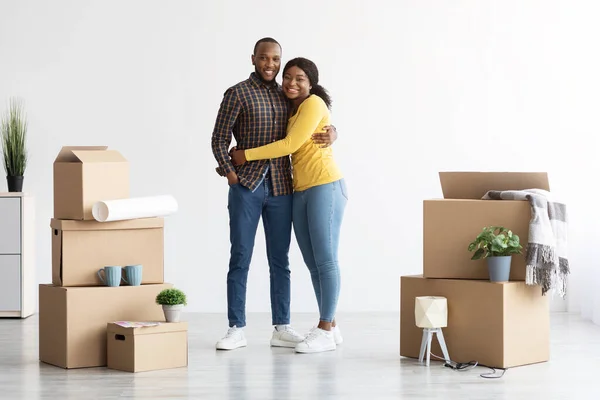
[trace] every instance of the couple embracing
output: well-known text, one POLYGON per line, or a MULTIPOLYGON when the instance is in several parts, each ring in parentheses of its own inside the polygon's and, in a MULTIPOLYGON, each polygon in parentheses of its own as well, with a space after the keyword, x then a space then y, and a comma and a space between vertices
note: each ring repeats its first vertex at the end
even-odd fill
POLYGON ((220 105, 212 137, 212 151, 219 165, 216 172, 227 177, 229 187, 228 202, 231 249, 227 276, 228 332, 216 345, 219 350, 232 350, 246 345, 245 328, 246 283, 259 219, 263 220, 270 276, 270 293, 273 330, 270 346, 289 347, 302 354, 334 350, 343 340, 335 319, 340 287, 340 272, 338 262, 338 243, 347 194, 344 178, 333 157, 331 145, 338 136, 330 121, 331 100, 327 92, 319 83, 318 69, 312 61, 302 58, 291 59, 283 69, 281 86, 275 81, 281 66, 281 46, 273 38, 263 38, 256 43, 252 57, 255 70, 248 79, 228 88, 220 105), (290 325, 290 271, 288 254, 291 240, 292 225, 302 256, 310 274, 319 310, 319 323, 305 335, 298 334, 290 325), (230 150, 232 135, 236 138, 237 146, 230 150))

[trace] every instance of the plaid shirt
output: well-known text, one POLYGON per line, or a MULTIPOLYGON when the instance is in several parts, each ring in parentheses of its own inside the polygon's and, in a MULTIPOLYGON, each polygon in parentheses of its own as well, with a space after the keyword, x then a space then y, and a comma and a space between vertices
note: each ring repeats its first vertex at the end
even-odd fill
POLYGON ((268 168, 270 172, 274 195, 285 195, 293 192, 290 160, 289 156, 267 160, 258 160, 246 163, 238 167, 234 167, 229 156, 229 147, 231 143, 232 133, 236 140, 238 149, 245 149, 259 147, 285 138, 288 115, 288 103, 280 87, 276 82, 271 86, 264 83, 253 72, 248 79, 237 84, 227 90, 221 103, 212 135, 212 149, 214 156, 218 163, 217 172, 223 176, 232 171, 236 171, 241 184, 252 190, 257 189, 268 168))

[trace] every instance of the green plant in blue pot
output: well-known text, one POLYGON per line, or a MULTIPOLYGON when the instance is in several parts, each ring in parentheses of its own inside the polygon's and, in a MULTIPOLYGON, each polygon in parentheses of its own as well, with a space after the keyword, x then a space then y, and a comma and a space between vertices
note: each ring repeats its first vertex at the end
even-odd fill
POLYGON ((482 232, 478 235, 474 241, 469 244, 468 251, 473 253, 471 260, 475 260, 486 259, 490 280, 493 282, 505 282, 509 281, 512 257, 513 255, 522 253, 522 247, 519 236, 515 234, 510 230, 501 226, 489 226, 483 228, 482 232))
POLYGON ((182 309, 187 303, 187 299, 185 293, 179 289, 173 288, 169 288, 161 291, 156 297, 156 303, 162 306, 166 321, 169 322, 180 322, 180 314, 182 309))

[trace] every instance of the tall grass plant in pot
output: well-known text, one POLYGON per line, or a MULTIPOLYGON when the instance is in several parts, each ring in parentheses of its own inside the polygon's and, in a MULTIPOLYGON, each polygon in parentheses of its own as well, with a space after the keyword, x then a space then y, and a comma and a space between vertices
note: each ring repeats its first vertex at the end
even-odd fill
POLYGON ((501 226, 489 226, 483 228, 482 232, 478 235, 474 241, 469 244, 468 251, 473 252, 472 260, 486 259, 490 280, 493 282, 505 282, 509 281, 512 256, 518 254, 522 254, 522 247, 519 236, 513 233, 512 231, 501 226))
POLYGON ((169 288, 161 291, 156 297, 156 303, 162 306, 166 321, 169 322, 180 322, 180 317, 181 311, 186 304, 187 306, 187 300, 186 296, 184 292, 178 289, 174 288, 169 288))
POLYGON ((9 102, 9 106, 8 110, 4 115, 0 123, 0 140, 2 147, 2 161, 6 175, 7 183, 9 192, 22 192, 24 175, 27 166, 28 156, 26 147, 27 129, 27 122, 21 102, 17 99, 11 98, 9 102))

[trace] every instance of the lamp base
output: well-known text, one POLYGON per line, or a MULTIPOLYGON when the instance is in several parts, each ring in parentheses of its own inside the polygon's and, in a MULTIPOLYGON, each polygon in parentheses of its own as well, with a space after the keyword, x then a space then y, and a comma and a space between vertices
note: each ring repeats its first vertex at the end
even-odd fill
POLYGON ((426 366, 429 366, 430 364, 431 344, 433 335, 435 333, 439 343, 446 363, 451 361, 449 355, 445 342, 442 330, 442 328, 424 328, 423 331, 422 341, 421 345, 419 358, 419 362, 423 362, 425 354, 425 350, 427 352, 426 356, 426 366))

